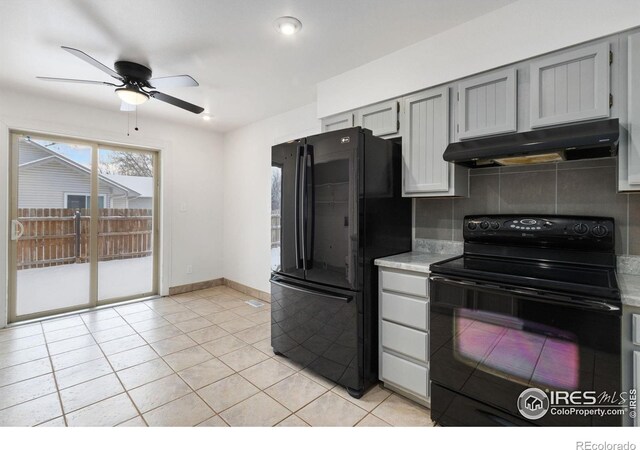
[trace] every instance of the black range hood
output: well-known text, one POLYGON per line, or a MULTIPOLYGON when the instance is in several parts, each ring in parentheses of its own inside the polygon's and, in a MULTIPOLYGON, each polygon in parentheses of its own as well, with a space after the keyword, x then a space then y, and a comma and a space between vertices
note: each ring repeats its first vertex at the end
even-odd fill
POLYGON ((521 133, 457 142, 448 145, 443 156, 444 160, 450 162, 473 168, 543 163, 570 160, 610 157, 616 155, 619 136, 619 124, 618 119, 603 120, 552 128, 548 128, 521 133))

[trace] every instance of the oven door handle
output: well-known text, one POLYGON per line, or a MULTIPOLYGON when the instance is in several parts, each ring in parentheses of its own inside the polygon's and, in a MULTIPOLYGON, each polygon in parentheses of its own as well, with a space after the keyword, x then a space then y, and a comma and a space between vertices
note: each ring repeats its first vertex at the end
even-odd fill
POLYGON ((436 282, 440 282, 467 287, 474 287, 495 290, 501 290, 511 294, 523 295, 534 298, 539 301, 555 304, 571 306, 592 310, 610 312, 619 311, 620 307, 596 300, 583 299, 578 301, 570 297, 556 294, 547 294, 533 289, 517 288, 506 286, 499 286, 480 282, 464 280, 466 281, 452 279, 433 275, 429 279, 436 282))

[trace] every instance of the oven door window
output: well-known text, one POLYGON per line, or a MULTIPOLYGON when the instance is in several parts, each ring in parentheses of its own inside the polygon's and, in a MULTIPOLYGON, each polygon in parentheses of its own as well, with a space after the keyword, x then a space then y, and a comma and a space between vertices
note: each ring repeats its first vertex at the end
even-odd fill
POLYGON ((455 309, 454 356, 461 362, 482 371, 523 385, 554 389, 573 390, 577 389, 579 384, 579 346, 577 336, 539 323, 517 318, 503 314, 480 311, 464 308, 455 309))
MULTIPOLYGON (((453 391, 520 417, 517 407, 517 399, 525 388, 534 387, 542 389, 570 391, 583 390, 605 391, 611 393, 620 391, 620 316, 558 303, 552 303, 494 288, 484 288, 441 281, 431 281, 430 336, 430 373, 432 382, 453 391)), ((554 417, 554 424, 569 425, 591 424, 591 418, 567 416, 563 418, 554 417)), ((545 425, 550 418, 546 416, 536 424, 545 425)))

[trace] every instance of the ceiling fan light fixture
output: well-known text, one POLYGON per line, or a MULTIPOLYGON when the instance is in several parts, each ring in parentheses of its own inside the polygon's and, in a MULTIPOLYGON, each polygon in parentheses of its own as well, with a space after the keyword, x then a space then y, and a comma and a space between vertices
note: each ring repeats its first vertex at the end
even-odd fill
POLYGON ((130 105, 139 105, 145 103, 149 99, 149 95, 135 88, 130 86, 125 87, 116 89, 115 91, 119 98, 124 102, 130 105))
POLYGON ((289 36, 294 34, 298 32, 302 28, 302 24, 300 20, 294 17, 288 16, 284 16, 276 19, 275 24, 276 30, 282 34, 289 36))

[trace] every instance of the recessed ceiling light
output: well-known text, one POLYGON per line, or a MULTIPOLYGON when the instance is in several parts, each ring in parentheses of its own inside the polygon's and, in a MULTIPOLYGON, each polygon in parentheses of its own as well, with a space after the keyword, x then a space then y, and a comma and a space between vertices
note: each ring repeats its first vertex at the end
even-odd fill
POLYGON ((211 120, 211 116, 209 115, 203 115, 202 117, 204 121, 209 121, 211 120))
POLYGON ((276 19, 275 24, 277 31, 285 35, 292 35, 299 31, 302 27, 302 23, 297 18, 289 16, 284 16, 276 19))

